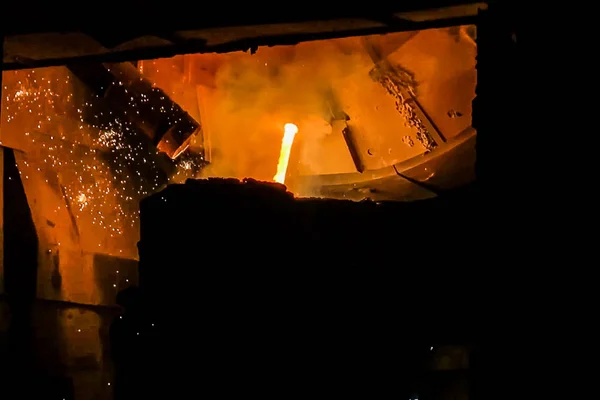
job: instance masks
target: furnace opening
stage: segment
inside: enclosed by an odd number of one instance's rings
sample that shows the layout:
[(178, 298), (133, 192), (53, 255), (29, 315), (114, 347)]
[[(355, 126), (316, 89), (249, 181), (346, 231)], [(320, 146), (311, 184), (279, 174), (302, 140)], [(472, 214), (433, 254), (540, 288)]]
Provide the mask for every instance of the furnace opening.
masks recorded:
[[(87, 264), (81, 259), (97, 253), (137, 260), (139, 200), (169, 184), (191, 178), (220, 177), (245, 178), (284, 183), (296, 196), (408, 201), (429, 198), (475, 180), (475, 132), (470, 123), (476, 83), (475, 26), (457, 27), (307, 42), (287, 46), (259, 47), (257, 51), (220, 54), (189, 54), (172, 58), (113, 64), (78, 65), (3, 72), (1, 145), (13, 150), (40, 238), (40, 265), (51, 273), (58, 262), (64, 278), (63, 290), (79, 293), (88, 291), (74, 286), (88, 280), (77, 270), (62, 267), (68, 263)], [(201, 205), (186, 212), (203, 212)], [(70, 298), (84, 303), (99, 300)], [(85, 296), (101, 296), (91, 290)]]
[(199, 177), (253, 178), (273, 182), (280, 159), (285, 124), (295, 124), (298, 130), (290, 150), (284, 183), (296, 196), (312, 196), (360, 200), (415, 200), (436, 196), (445, 190), (474, 180), (474, 131), (471, 127), (471, 103), (475, 96), (476, 64), (475, 26), (458, 27), (308, 42), (290, 46), (261, 47), (254, 53), (200, 54), (139, 62), (139, 71), (157, 86), (162, 88), (187, 110), (191, 110), (202, 126), (202, 134), (191, 139), (191, 152), (201, 148), (205, 153), (207, 165), (197, 170)]

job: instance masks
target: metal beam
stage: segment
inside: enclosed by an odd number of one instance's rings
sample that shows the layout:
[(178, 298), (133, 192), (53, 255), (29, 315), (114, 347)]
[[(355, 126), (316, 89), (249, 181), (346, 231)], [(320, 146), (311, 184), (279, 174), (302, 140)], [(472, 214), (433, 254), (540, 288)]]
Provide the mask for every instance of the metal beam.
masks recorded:
[(350, 29), (335, 31), (303, 33), (299, 34), (267, 35), (258, 37), (246, 38), (216, 45), (207, 45), (204, 40), (188, 40), (183, 43), (141, 48), (130, 50), (115, 51), (71, 57), (49, 58), (37, 60), (29, 59), (23, 59), (13, 62), (3, 63), (2, 70), (12, 70), (27, 69), (83, 63), (123, 62), (135, 60), (147, 60), (172, 57), (183, 54), (202, 53), (224, 53), (238, 51), (244, 51), (262, 46), (293, 45), (302, 42), (340, 38), (351, 36), (363, 36), (424, 29), (448, 27), (462, 25), (474, 24), (476, 20), (475, 14), (463, 17), (456, 17), (443, 19), (420, 21), (400, 21), (390, 26), (385, 26), (362, 29)]
[[(52, 2), (36, 0), (11, 3), (10, 14), (14, 16), (27, 16), (27, 18), (4, 18), (2, 25), (4, 33), (8, 35), (30, 34), (52, 32), (103, 32), (105, 36), (122, 37), (124, 32), (134, 32), (140, 37), (180, 30), (195, 30), (199, 29), (289, 23), (301, 23), (313, 20), (330, 20), (348, 18), (384, 18), (391, 15), (419, 13), (419, 19), (452, 15), (446, 10), (460, 7), (469, 8), (485, 2), (474, 0), (408, 0), (387, 3), (381, 2), (375, 6), (367, 7), (363, 4), (351, 2), (337, 7), (316, 7), (312, 4), (298, 3), (292, 7), (282, 2), (277, 3), (257, 1), (237, 4), (233, 13), (230, 4), (223, 2), (218, 2), (204, 8), (201, 13), (186, 12), (185, 8), (172, 4), (167, 7), (149, 7), (147, 3), (139, 0), (106, 0), (95, 5), (93, 15), (85, 8), (74, 7), (71, 3), (63, 1)], [(453, 14), (464, 15), (465, 11)]]

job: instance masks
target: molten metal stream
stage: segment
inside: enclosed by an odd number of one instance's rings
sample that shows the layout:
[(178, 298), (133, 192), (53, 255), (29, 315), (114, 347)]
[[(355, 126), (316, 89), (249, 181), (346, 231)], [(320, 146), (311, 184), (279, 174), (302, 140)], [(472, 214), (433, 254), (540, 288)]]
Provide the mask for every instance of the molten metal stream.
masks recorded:
[(277, 172), (274, 177), (273, 180), (279, 183), (284, 184), (292, 146), (295, 136), (298, 131), (298, 127), (294, 124), (290, 123), (286, 123), (284, 127), (284, 136), (282, 142), (277, 168)]

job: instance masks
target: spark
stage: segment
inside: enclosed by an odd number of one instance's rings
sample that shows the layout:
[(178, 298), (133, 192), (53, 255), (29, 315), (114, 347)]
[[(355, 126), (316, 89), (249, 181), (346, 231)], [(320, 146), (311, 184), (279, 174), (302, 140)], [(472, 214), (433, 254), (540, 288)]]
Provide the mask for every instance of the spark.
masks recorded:
[[(139, 222), (139, 201), (162, 188), (165, 180), (163, 171), (158, 162), (160, 158), (156, 149), (149, 146), (141, 140), (135, 140), (138, 133), (132, 124), (118, 118), (100, 104), (94, 96), (73, 95), (75, 91), (81, 92), (80, 82), (72, 82), (66, 68), (45, 68), (41, 69), (5, 72), (3, 77), (5, 84), (2, 88), (2, 127), (19, 146), (25, 149), (25, 161), (18, 165), (22, 179), (42, 179), (52, 187), (52, 180), (58, 179), (66, 202), (74, 205), (75, 216), (78, 221), (85, 220), (103, 230), (121, 252), (129, 241), (119, 241), (128, 234), (136, 234)], [(130, 96), (129, 112), (135, 113), (140, 104), (148, 101), (148, 97), (142, 94), (138, 96)], [(187, 174), (194, 169), (193, 161), (177, 164), (176, 175)], [(169, 114), (170, 110), (163, 107), (156, 112), (166, 113), (170, 123), (177, 122), (177, 116)], [(9, 135), (4, 133), (4, 143)], [(59, 205), (54, 212), (60, 212)], [(135, 255), (136, 249), (129, 249)]]
[(78, 202), (80, 206), (80, 210), (83, 210), (88, 203), (87, 200), (87, 196), (84, 194), (86, 193), (80, 193), (78, 197), (77, 195), (77, 202)]

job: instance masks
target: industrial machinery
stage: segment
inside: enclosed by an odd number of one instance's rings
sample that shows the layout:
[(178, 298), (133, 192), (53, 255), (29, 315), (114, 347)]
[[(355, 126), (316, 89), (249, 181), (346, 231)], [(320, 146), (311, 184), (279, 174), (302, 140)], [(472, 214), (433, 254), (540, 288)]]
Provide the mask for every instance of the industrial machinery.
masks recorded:
[[(383, 9), (366, 12), (364, 5), (330, 11), (282, 8), (276, 20), (260, 9), (232, 16), (230, 10), (193, 16), (167, 4), (157, 12), (142, 6), (103, 5), (94, 24), (84, 15), (72, 16), (59, 6), (29, 24), (17, 17), (3, 25), (2, 96), (0, 139), (3, 154), (4, 260), (0, 274), (0, 293), (6, 276), (22, 275), (35, 298), (62, 309), (30, 316), (40, 327), (39, 354), (48, 354), (40, 368), (50, 371), (62, 369), (74, 377), (76, 397), (108, 398), (110, 369), (105, 335), (118, 291), (138, 282), (139, 201), (161, 190), (165, 185), (193, 178), (231, 177), (283, 182), (296, 196), (375, 201), (409, 201), (440, 197), (475, 180), (475, 131), (472, 105), (478, 80), (475, 66), (478, 49), (479, 12), (488, 8), (484, 3), (447, 1), (447, 7), (419, 2), (401, 10)], [(183, 208), (173, 207), (169, 217), (180, 222), (166, 227), (184, 226), (189, 214), (211, 213), (196, 201)], [(133, 15), (146, 23), (129, 37), (106, 27), (107, 20), (116, 26), (129, 23)], [(173, 244), (184, 232), (164, 229)], [(286, 126), (295, 125), (293, 140), (285, 141)], [(414, 208), (417, 214), (430, 212), (427, 206)], [(280, 165), (286, 165), (283, 175), (278, 175)]]

